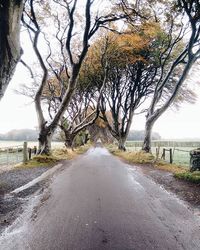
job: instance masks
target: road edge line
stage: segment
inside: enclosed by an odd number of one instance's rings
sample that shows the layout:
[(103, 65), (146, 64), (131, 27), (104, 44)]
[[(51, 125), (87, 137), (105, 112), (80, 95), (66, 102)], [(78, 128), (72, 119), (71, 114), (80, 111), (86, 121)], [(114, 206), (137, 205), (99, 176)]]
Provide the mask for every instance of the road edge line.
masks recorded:
[(26, 184), (10, 192), (12, 194), (17, 194), (33, 186), (43, 180), (51, 175), (60, 168), (63, 164), (60, 163), (58, 164), (52, 168), (48, 170), (42, 174), (38, 177), (34, 179)]

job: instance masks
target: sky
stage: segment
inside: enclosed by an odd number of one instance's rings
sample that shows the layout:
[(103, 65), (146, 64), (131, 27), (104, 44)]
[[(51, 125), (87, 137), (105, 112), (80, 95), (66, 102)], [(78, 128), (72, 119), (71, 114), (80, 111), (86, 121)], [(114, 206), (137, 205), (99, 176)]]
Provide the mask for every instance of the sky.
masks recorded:
[(15, 74), (7, 89), (7, 90), (3, 98), (1, 99), (0, 104), (0, 133), (4, 133), (10, 131), (8, 130), (17, 129), (28, 128), (35, 129), (35, 126), (37, 126), (37, 118), (34, 106), (32, 100), (24, 96), (17, 94), (16, 94), (14, 90), (19, 89), (20, 84), (26, 82), (26, 78), (28, 81), (30, 80), (28, 75), (21, 65), (19, 64), (16, 69)]

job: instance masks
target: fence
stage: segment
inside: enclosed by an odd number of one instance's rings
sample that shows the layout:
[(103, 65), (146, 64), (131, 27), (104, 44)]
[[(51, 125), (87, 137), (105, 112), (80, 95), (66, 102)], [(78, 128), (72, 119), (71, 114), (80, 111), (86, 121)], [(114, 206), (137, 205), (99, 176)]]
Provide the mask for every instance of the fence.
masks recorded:
[(179, 165), (181, 165), (189, 167), (190, 163), (190, 150), (186, 148), (187, 149), (173, 148), (156, 148), (156, 153), (153, 152), (157, 159), (160, 158), (166, 161), (166, 162), (173, 163)]
[[(170, 162), (178, 165), (182, 165), (186, 167), (189, 167), (190, 163), (190, 156), (189, 152), (192, 150), (200, 147), (200, 142), (198, 141), (152, 141), (152, 152), (157, 158), (161, 158), (170, 163)], [(141, 150), (142, 145), (142, 141), (128, 141), (126, 145), (127, 145), (127, 149), (135, 151), (137, 151)]]
[[(151, 145), (153, 146), (151, 147), (169, 147), (176, 148), (181, 147), (196, 148), (200, 147), (200, 141), (168, 141), (164, 140), (160, 141), (154, 140), (156, 141), (152, 141)], [(126, 144), (127, 147), (142, 147), (143, 141), (127, 141)]]
[(173, 163), (180, 165), (186, 166), (189, 167), (190, 163), (190, 151), (195, 148), (197, 147), (189, 148), (185, 148), (183, 147), (182, 149), (178, 148), (174, 148), (173, 151)]
[(22, 162), (24, 161), (25, 162), (31, 158), (33, 154), (36, 154), (37, 148), (35, 147), (32, 149), (27, 147), (27, 142), (23, 142), (25, 143), (20, 145), (15, 146), (3, 147), (0, 148), (0, 166), (10, 165)]

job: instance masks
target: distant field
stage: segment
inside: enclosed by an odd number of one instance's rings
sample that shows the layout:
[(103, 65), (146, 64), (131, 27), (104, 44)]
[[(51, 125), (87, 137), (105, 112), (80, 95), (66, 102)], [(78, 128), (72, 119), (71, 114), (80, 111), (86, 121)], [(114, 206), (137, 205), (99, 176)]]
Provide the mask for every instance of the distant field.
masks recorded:
[[(24, 142), (25, 141), (1, 141), (0, 139), (0, 148), (5, 147), (20, 146), (22, 146)], [(52, 142), (52, 147), (54, 148), (58, 147), (62, 147), (64, 144), (61, 142)], [(31, 141), (29, 142), (28, 140), (28, 147), (32, 147), (31, 148), (35, 146), (38, 146), (38, 142), (36, 141)]]
[[(190, 158), (189, 151), (197, 148), (200, 147), (200, 142), (194, 141), (189, 142), (188, 140), (187, 142), (181, 141), (153, 141), (152, 144), (152, 152), (155, 156), (156, 154), (156, 148), (160, 147), (160, 150), (159, 157), (161, 157), (163, 150), (163, 148), (167, 148), (167, 149), (171, 148), (173, 153), (173, 163), (178, 165), (182, 165), (186, 167), (189, 167)], [(127, 150), (133, 151), (137, 151), (141, 150), (142, 144), (142, 142), (140, 141), (128, 141), (126, 145), (127, 145)], [(169, 152), (166, 152), (166, 158), (165, 160), (169, 162)]]

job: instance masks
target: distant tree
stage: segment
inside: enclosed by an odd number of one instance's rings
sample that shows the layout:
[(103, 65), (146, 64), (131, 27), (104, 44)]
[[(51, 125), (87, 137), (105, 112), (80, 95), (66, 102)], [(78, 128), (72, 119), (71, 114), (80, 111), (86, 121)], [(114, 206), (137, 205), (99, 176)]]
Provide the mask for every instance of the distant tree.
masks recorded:
[(59, 125), (60, 129), (64, 132), (65, 138), (65, 143), (66, 147), (70, 147), (73, 148), (74, 143), (74, 139), (83, 131), (95, 122), (99, 115), (100, 110), (99, 105), (100, 105), (100, 101), (105, 84), (106, 82), (107, 74), (105, 71), (105, 75), (103, 80), (102, 78), (102, 84), (99, 95), (97, 96), (94, 94), (98, 93), (93, 86), (87, 85), (89, 86), (83, 85), (82, 87), (78, 85), (73, 96), (67, 108), (65, 113), (61, 119), (59, 123)]
[[(142, 141), (144, 140), (145, 132), (144, 130), (131, 130), (129, 133), (127, 140), (130, 141)], [(152, 135), (152, 140), (160, 140), (161, 138), (161, 137), (157, 132), (153, 132)]]
[(92, 125), (88, 126), (87, 131), (88, 129), (90, 141), (92, 142), (96, 142), (100, 139), (102, 143), (108, 143), (110, 144), (114, 142), (115, 140), (115, 139), (110, 132), (110, 131), (106, 122), (100, 117), (97, 118), (97, 119)]
[(16, 130), (12, 130), (2, 135), (0, 135), (0, 139), (3, 140), (7, 140), (20, 141), (27, 140), (32, 141), (37, 140), (38, 132), (38, 131), (30, 129), (20, 129)]
[(1, 0), (0, 3), (0, 99), (2, 98), (11, 79), (13, 75), (17, 64), (21, 56), (22, 52), (20, 45), (20, 38), (19, 40), (20, 32), (20, 22), (23, 9), (23, 0)]

